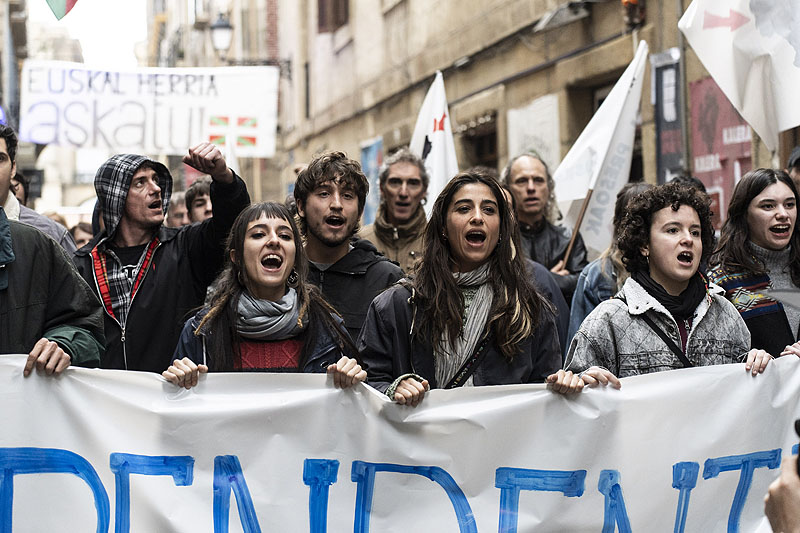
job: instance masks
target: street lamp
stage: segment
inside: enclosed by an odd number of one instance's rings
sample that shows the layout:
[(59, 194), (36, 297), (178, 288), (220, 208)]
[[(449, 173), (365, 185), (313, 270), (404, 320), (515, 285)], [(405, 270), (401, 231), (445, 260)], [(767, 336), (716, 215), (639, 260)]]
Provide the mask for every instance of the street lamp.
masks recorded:
[(287, 59), (228, 59), (224, 54), (230, 47), (234, 29), (228, 18), (224, 14), (220, 13), (216, 21), (209, 26), (213, 46), (221, 60), (229, 65), (244, 66), (259, 66), (263, 65), (276, 66), (280, 67), (280, 75), (291, 81), (291, 60)]
[(212, 42), (214, 48), (218, 55), (221, 55), (229, 49), (230, 47), (233, 34), (233, 27), (227, 17), (221, 13), (220, 13), (217, 19), (210, 27)]

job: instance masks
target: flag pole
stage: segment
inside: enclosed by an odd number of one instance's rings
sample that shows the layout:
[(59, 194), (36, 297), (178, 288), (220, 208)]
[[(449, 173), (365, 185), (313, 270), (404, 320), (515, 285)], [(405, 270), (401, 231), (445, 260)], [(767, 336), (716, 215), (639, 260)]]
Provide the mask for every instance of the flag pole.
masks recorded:
[(593, 189), (589, 189), (585, 198), (578, 216), (569, 242), (563, 258), (564, 268), (565, 268), (575, 244), (581, 225), (593, 193)]

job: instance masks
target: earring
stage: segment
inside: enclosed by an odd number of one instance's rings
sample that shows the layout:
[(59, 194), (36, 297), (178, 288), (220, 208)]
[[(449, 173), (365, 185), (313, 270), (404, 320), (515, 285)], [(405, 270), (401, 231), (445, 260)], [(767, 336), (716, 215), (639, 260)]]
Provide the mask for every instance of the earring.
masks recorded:
[(427, 197), (423, 197), (420, 202), (421, 205), (424, 206), (427, 204)]
[(292, 288), (296, 288), (298, 284), (299, 280), (299, 277), (295, 269), (292, 269), (292, 270), (287, 278), (287, 286), (291, 287)]
[(444, 241), (447, 241), (447, 235), (444, 233), (441, 234), (441, 235)]

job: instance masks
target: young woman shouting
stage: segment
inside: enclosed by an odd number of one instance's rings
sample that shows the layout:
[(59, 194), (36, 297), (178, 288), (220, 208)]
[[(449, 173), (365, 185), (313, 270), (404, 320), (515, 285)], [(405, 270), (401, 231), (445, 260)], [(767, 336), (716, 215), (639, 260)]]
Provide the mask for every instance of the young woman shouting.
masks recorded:
[(199, 374), (209, 371), (321, 372), (332, 373), (336, 386), (347, 387), (365, 379), (366, 373), (357, 362), (355, 348), (338, 315), (325, 301), (315, 287), (307, 282), (308, 264), (298, 229), (288, 211), (282, 204), (262, 203), (247, 207), (234, 222), (228, 241), (226, 263), (210, 306), (202, 310), (186, 323), (174, 355), (174, 363), (162, 374), (167, 380), (187, 389), (197, 384)]
[(370, 372), (369, 383), (398, 403), (415, 406), (422, 400), (426, 391), (433, 388), (540, 382), (560, 367), (561, 355), (553, 311), (531, 285), (522, 257), (514, 251), (519, 249), (519, 237), (499, 184), (492, 177), (476, 172), (462, 172), (452, 179), (436, 200), (424, 237), (424, 253), (413, 278), (392, 287), (373, 300), (358, 342), (360, 353)]
[(697, 269), (710, 253), (713, 239), (709, 198), (706, 194), (684, 185), (671, 183), (641, 192), (628, 203), (628, 213), (622, 221), (618, 243), (624, 265), (632, 273), (617, 296), (600, 304), (584, 321), (571, 343), (564, 369), (547, 378), (557, 392), (578, 392), (586, 385), (609, 384), (619, 388), (619, 378), (687, 367), (732, 363), (746, 361), (745, 369), (755, 375), (764, 371), (771, 357), (764, 350), (750, 350), (750, 335), (740, 315), (725, 297), (721, 288), (707, 282)]

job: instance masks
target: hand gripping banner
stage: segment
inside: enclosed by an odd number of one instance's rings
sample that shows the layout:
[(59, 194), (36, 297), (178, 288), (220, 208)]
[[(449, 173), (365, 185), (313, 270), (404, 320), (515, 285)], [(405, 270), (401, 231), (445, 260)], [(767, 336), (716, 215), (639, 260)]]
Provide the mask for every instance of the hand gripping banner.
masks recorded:
[(770, 482), (777, 477), (782, 456), (791, 453), (798, 440), (791, 429), (800, 404), (800, 361), (789, 356), (772, 362), (763, 375), (753, 378), (739, 365), (695, 368), (625, 379), (621, 390), (589, 390), (572, 397), (556, 395), (541, 385), (498, 386), (431, 392), (417, 409), (397, 405), (364, 385), (342, 392), (323, 375), (209, 374), (191, 391), (180, 390), (153, 374), (70, 368), (62, 377), (22, 376), (23, 355), (0, 356), (0, 532), (216, 532), (239, 531), (344, 532), (433, 531), (442, 532), (755, 531), (767, 528), (762, 500)]

